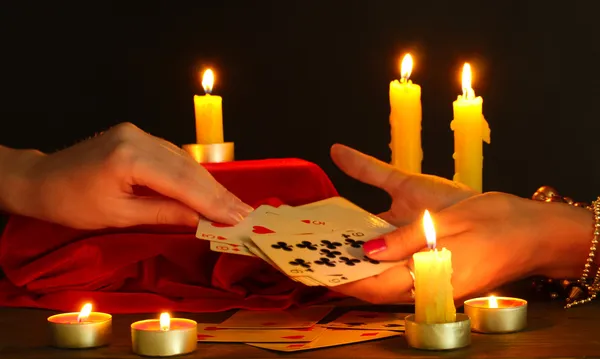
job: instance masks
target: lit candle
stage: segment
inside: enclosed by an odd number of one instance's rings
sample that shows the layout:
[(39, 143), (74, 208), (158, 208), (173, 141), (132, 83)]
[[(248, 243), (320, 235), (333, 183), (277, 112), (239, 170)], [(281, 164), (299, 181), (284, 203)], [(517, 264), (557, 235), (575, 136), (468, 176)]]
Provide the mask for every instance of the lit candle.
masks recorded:
[(162, 313), (159, 319), (144, 320), (136, 322), (131, 325), (132, 345), (133, 352), (139, 355), (148, 356), (172, 356), (190, 353), (196, 350), (197, 344), (197, 323), (193, 320), (177, 318), (171, 318), (168, 313)]
[(488, 297), (471, 299), (464, 302), (464, 312), (471, 318), (471, 330), (482, 333), (506, 333), (517, 332), (524, 329), (527, 325), (527, 301), (517, 298), (488, 296)]
[(462, 78), (462, 82), (463, 94), (458, 96), (457, 100), (453, 103), (454, 119), (451, 123), (451, 128), (454, 132), (455, 150), (453, 157), (455, 161), (455, 170), (454, 181), (464, 184), (479, 192), (482, 191), (483, 145), (483, 141), (490, 144), (490, 128), (482, 113), (482, 97), (476, 97), (471, 85), (472, 79), (471, 66), (466, 62), (463, 67)]
[(421, 145), (421, 123), (422, 119), (421, 98), (421, 89), (419, 85), (413, 84), (410, 78), (413, 66), (413, 61), (411, 55), (407, 53), (404, 57), (401, 64), (401, 81), (395, 80), (390, 83), (390, 90), (389, 94), (391, 111), (390, 116), (391, 138), (390, 148), (392, 156), (392, 165), (397, 168), (410, 173), (421, 173), (421, 166), (423, 155)]
[(211, 69), (207, 69), (204, 73), (202, 79), (202, 85), (205, 92), (204, 96), (195, 95), (194, 99), (196, 126), (196, 138), (198, 144), (212, 144), (224, 142), (222, 111), (222, 97), (211, 95), (214, 83), (214, 74)]
[(112, 328), (112, 318), (109, 314), (97, 312), (92, 312), (92, 305), (88, 303), (82, 307), (81, 312), (64, 313), (51, 316), (47, 319), (49, 325), (51, 342), (53, 346), (61, 348), (76, 349), (90, 348), (103, 346), (109, 344)]
[(415, 322), (428, 324), (437, 323), (447, 323), (456, 321), (456, 309), (454, 305), (453, 294), (453, 288), (451, 282), (452, 269), (451, 256), (451, 252), (444, 247), (439, 252), (436, 247), (436, 234), (434, 224), (428, 211), (426, 209), (423, 219), (423, 224), (429, 251), (416, 253), (413, 255), (415, 283)]

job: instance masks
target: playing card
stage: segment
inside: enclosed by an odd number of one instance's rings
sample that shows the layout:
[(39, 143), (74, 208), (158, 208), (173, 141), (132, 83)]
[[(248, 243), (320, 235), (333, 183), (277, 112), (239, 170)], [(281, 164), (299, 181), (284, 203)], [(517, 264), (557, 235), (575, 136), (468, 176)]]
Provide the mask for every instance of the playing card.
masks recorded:
[(364, 211), (363, 209), (346, 199), (342, 197), (337, 196), (333, 197), (327, 199), (303, 205), (296, 207), (291, 208), (298, 208), (310, 210), (316, 208), (324, 206), (338, 206), (338, 207), (354, 209)]
[(249, 214), (246, 218), (236, 225), (226, 225), (202, 219), (200, 220), (197, 228), (196, 237), (203, 240), (222, 242), (233, 244), (243, 245), (249, 234), (253, 234), (257, 235), (264, 234), (275, 233), (274, 231), (259, 224), (260, 220), (272, 216), (278, 216), (277, 209), (271, 206), (264, 205), (259, 207)]
[(288, 343), (309, 342), (317, 338), (320, 334), (324, 332), (325, 328), (319, 326), (315, 326), (306, 328), (284, 329), (233, 329), (223, 328), (218, 325), (212, 324), (198, 324), (197, 331), (197, 337), (199, 342), (238, 342), (243, 343), (247, 342), (264, 343)]
[(314, 340), (309, 342), (287, 343), (269, 343), (247, 342), (246, 344), (256, 347), (272, 350), (286, 352), (291, 352), (314, 349), (336, 346), (369, 341), (402, 335), (398, 332), (390, 331), (373, 331), (342, 329), (328, 328)]
[(219, 325), (220, 328), (252, 328), (256, 329), (293, 328), (308, 328), (312, 327), (334, 309), (332, 306), (313, 306), (311, 307), (290, 310), (266, 311), (261, 311), (239, 310)]
[(359, 208), (342, 207), (335, 204), (327, 204), (312, 209), (309, 211), (312, 217), (323, 222), (334, 224), (334, 229), (337, 230), (348, 228), (359, 228), (365, 230), (371, 230), (381, 234), (385, 234), (391, 232), (397, 228), (395, 227), (384, 220), (370, 213)]
[(405, 317), (411, 314), (407, 313), (395, 313), (377, 312), (355, 311), (351, 311), (344, 314), (338, 318), (326, 324), (323, 324), (324, 327), (331, 328), (362, 329), (360, 330), (379, 330), (404, 331), (405, 323)]
[(212, 251), (224, 253), (228, 253), (242, 255), (255, 257), (255, 255), (251, 252), (245, 246), (237, 244), (222, 243), (218, 242), (210, 241), (210, 248)]
[(377, 237), (381, 234), (373, 230), (349, 229), (326, 234), (302, 235), (276, 235), (259, 237), (251, 236), (251, 241), (283, 272), (290, 277), (307, 276), (328, 286), (334, 286), (355, 281), (378, 274), (387, 269), (405, 262), (406, 261), (395, 261), (381, 262), (368, 258), (362, 248), (363, 244), (369, 240)]
[[(253, 255), (262, 259), (269, 264), (274, 268), (285, 274), (275, 263), (271, 261), (271, 259), (264, 254), (253, 242), (249, 241), (244, 244), (244, 245), (248, 250)], [(298, 276), (290, 279), (292, 279), (308, 286), (322, 286), (323, 284), (312, 279), (311, 278)]]

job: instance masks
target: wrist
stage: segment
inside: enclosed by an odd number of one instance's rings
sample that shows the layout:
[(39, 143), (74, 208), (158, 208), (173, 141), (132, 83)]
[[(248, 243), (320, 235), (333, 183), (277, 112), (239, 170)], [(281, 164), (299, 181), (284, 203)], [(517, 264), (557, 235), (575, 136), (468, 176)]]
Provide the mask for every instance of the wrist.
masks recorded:
[(37, 161), (46, 155), (36, 150), (16, 150), (0, 146), (0, 210), (10, 213), (24, 215), (28, 215), (27, 205), (30, 203), (32, 188), (34, 180), (31, 169)]
[(542, 246), (538, 252), (540, 261), (539, 274), (553, 278), (580, 278), (589, 254), (592, 243), (595, 222), (594, 214), (585, 208), (577, 207), (562, 203), (545, 203), (533, 201), (534, 205), (539, 206), (539, 210), (543, 212), (543, 229), (540, 233)]

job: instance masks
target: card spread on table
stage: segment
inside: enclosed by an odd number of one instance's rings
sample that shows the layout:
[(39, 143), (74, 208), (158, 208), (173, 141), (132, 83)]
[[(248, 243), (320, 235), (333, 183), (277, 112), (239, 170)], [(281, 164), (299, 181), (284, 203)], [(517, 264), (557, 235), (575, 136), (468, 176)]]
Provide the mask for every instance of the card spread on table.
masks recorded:
[(315, 326), (307, 328), (283, 329), (269, 329), (223, 328), (218, 325), (212, 324), (198, 324), (197, 331), (197, 338), (199, 342), (231, 342), (244, 343), (248, 342), (265, 343), (288, 343), (309, 342), (314, 340), (326, 329), (320, 326)]
[(314, 306), (310, 307), (289, 310), (263, 311), (239, 310), (219, 325), (220, 328), (254, 328), (259, 329), (302, 328), (311, 328), (333, 310), (333, 306)]
[(265, 349), (286, 352), (309, 350), (363, 342), (392, 337), (401, 335), (399, 332), (389, 331), (357, 330), (345, 329), (327, 328), (315, 339), (308, 342), (286, 343), (266, 343), (250, 342), (245, 344)]
[(246, 219), (234, 226), (221, 224), (205, 220), (199, 222), (196, 235), (199, 239), (210, 241), (211, 251), (258, 257), (292, 279), (308, 286), (334, 286), (355, 281), (378, 274), (393, 266), (404, 262), (380, 262), (372, 260), (363, 253), (362, 246), (366, 241), (376, 238), (395, 229), (392, 225), (341, 197), (335, 197), (297, 207), (285, 205), (277, 208), (265, 205), (257, 208)]
[[(293, 309), (282, 311), (260, 311), (240, 310), (220, 324), (198, 324), (198, 342), (215, 343), (213, 342), (243, 343), (253, 346), (271, 350), (287, 352), (323, 348), (392, 337), (400, 335), (403, 330), (405, 314), (397, 313), (385, 313), (358, 311), (352, 311), (327, 324), (317, 324), (335, 308), (331, 306), (320, 305), (304, 308)], [(386, 329), (374, 329), (379, 326)], [(330, 326), (344, 326), (339, 328)]]
[(364, 330), (377, 330), (400, 331), (404, 331), (405, 325), (405, 317), (409, 315), (409, 313), (370, 312), (362, 311), (351, 311), (330, 322), (322, 325), (325, 327), (330, 328), (363, 329)]

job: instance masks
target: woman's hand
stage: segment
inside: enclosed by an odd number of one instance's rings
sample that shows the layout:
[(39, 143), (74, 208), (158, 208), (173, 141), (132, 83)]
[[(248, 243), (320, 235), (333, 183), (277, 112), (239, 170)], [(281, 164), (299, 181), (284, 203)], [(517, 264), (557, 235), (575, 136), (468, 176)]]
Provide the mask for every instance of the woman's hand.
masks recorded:
[[(49, 155), (31, 151), (18, 155), (21, 166), (7, 176), (1, 186), (10, 190), (4, 192), (5, 200), (0, 199), (11, 212), (82, 229), (95, 229), (107, 227), (124, 227), (145, 224), (170, 224), (196, 226), (200, 215), (222, 223), (234, 224), (242, 220), (253, 209), (241, 201), (216, 181), (203, 167), (199, 165), (185, 152), (171, 143), (148, 134), (131, 124), (125, 123), (116, 126), (97, 136), (66, 149)], [(136, 189), (145, 189), (153, 195), (138, 195)]]
[[(459, 301), (475, 294), (482, 294), (508, 282), (531, 275), (544, 275), (556, 277), (578, 277), (585, 262), (593, 228), (593, 217), (587, 210), (558, 203), (543, 203), (521, 198), (507, 194), (490, 192), (472, 197), (432, 215), (437, 234), (437, 248), (446, 248), (452, 252), (454, 298)], [(413, 281), (406, 273), (409, 269), (404, 266), (397, 266), (379, 275), (337, 288), (343, 293), (379, 303), (391, 303), (408, 300)], [(421, 221), (417, 221), (379, 238), (365, 243), (364, 249), (371, 258), (384, 261), (411, 258), (413, 253), (426, 249), (426, 242)]]
[(436, 212), (476, 194), (476, 192), (463, 185), (437, 176), (418, 174), (409, 174), (394, 168), (390, 165), (343, 145), (336, 144), (331, 149), (331, 157), (337, 166), (348, 175), (360, 181), (384, 189), (392, 198), (392, 204), (390, 210), (379, 215), (385, 220), (392, 224), (399, 226), (410, 223), (420, 218), (425, 209)]
[[(493, 289), (507, 282), (530, 275), (537, 274), (553, 277), (579, 277), (588, 253), (593, 230), (593, 217), (587, 210), (560, 203), (542, 203), (502, 193), (489, 193), (476, 195), (473, 191), (455, 183), (435, 176), (405, 174), (388, 165), (345, 146), (335, 145), (332, 149), (332, 156), (335, 162), (344, 172), (361, 181), (385, 189), (392, 197), (392, 207), (381, 216), (399, 227), (396, 231), (366, 243), (363, 247), (369, 257), (379, 260), (397, 260), (410, 259), (415, 252), (427, 249), (422, 222), (424, 209), (431, 211), (437, 234), (437, 248), (448, 248), (452, 253), (454, 297), (459, 300), (471, 295)], [(400, 264), (374, 277), (336, 287), (342, 293), (375, 303), (394, 303), (412, 301), (410, 293), (414, 283), (408, 267)]]

